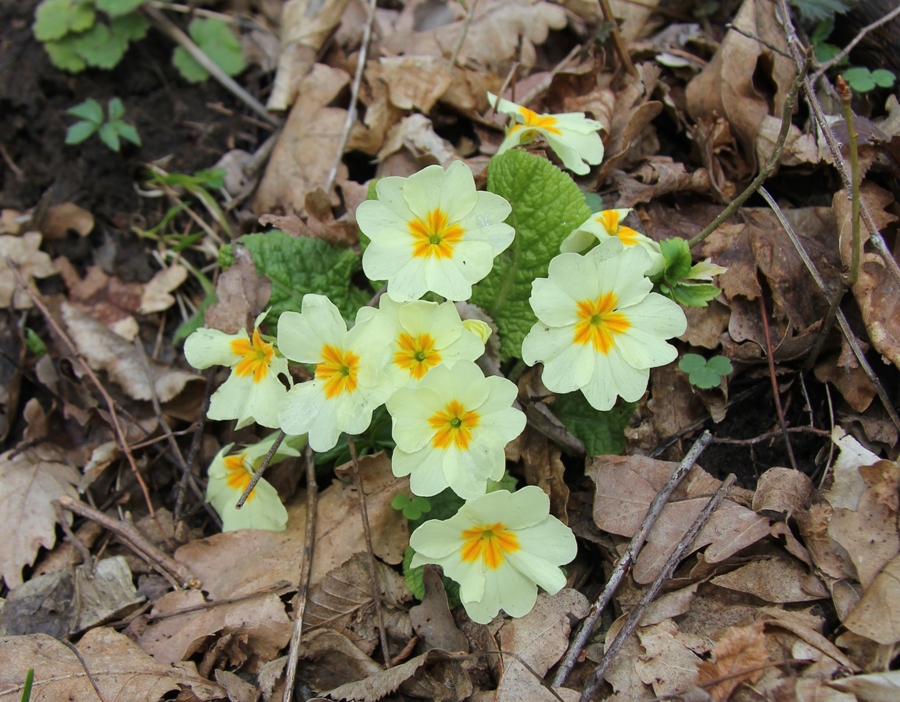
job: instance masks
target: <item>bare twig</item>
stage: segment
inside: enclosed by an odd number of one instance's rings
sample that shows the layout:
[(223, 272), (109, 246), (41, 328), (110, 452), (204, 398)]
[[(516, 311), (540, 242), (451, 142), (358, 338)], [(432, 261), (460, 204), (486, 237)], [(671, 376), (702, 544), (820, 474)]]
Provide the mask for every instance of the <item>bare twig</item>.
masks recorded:
[(367, 511), (364, 488), (359, 468), (359, 463), (353, 436), (349, 434), (347, 436), (354, 475), (355, 486), (358, 494), (360, 510), (367, 550), (368, 564), (371, 581), (373, 601), (375, 605), (376, 617), (379, 628), (380, 641), (383, 651), (384, 665), (385, 669), (391, 668), (391, 659), (387, 641), (386, 630), (381, 602), (380, 589)]
[(254, 472), (251, 480), (238, 500), (236, 504), (236, 509), (241, 509), (258, 482), (259, 482), (285, 437), (285, 433), (280, 430), (278, 435), (271, 446), (260, 465)]
[(101, 702), (107, 702), (100, 690), (84, 659), (75, 646), (65, 639), (59, 639), (61, 643), (71, 650), (78, 660), (82, 667), (97, 696)]
[(196, 61), (233, 95), (244, 102), (248, 107), (270, 124), (276, 127), (281, 126), (281, 121), (269, 114), (265, 107), (229, 76), (196, 45), (193, 40), (157, 9), (146, 3), (141, 9), (154, 25), (186, 50), (190, 55)]
[(793, 470), (797, 471), (798, 467), (794, 455), (782, 406), (776, 373), (774, 358), (774, 351), (772, 346), (769, 325), (764, 296), (760, 294), (759, 299), (760, 312), (763, 325), (764, 336), (769, 372), (777, 415)]
[(88, 548), (85, 545), (73, 532), (58, 502), (54, 502), (53, 505), (58, 521), (62, 528), (67, 540), (74, 546), (81, 556), (83, 563), (87, 566), (89, 574), (92, 578), (94, 570), (94, 566), (93, 559)]
[(303, 559), (301, 567), (294, 626), (286, 666), (283, 702), (290, 702), (293, 698), (293, 691), (300, 650), (300, 646), (303, 630), (303, 623), (310, 581), (311, 567), (314, 553), (317, 499), (318, 495), (313, 454), (311, 448), (307, 445), (303, 453), (306, 466), (307, 496), (307, 515)]
[[(215, 372), (207, 371), (207, 380), (200, 412), (185, 464), (185, 470), (180, 481), (173, 514), (173, 520), (176, 525), (181, 521), (183, 514), (184, 498), (187, 486), (189, 483), (198, 490), (192, 471), (193, 464), (198, 454), (203, 435), (203, 430), (208, 409)], [(204, 494), (198, 493), (199, 500), (204, 500)]]
[(746, 37), (759, 43), (767, 48), (771, 51), (791, 60), (792, 57), (782, 49), (756, 34), (747, 31), (729, 22), (725, 26), (726, 29), (734, 31)]
[(852, 211), (851, 220), (852, 240), (851, 261), (846, 281), (848, 287), (855, 285), (858, 279), (861, 252), (860, 233), (860, 172), (858, 158), (858, 136), (855, 128), (853, 111), (851, 106), (852, 94), (850, 87), (840, 75), (837, 80), (837, 87), (843, 110), (848, 133), (851, 176), (851, 207)]
[(616, 51), (620, 58), (624, 67), (629, 74), (634, 77), (639, 77), (639, 73), (635, 68), (632, 62), (623, 38), (608, 0), (600, 0), (600, 6), (605, 21), (611, 23), (613, 40)]
[(171, 618), (195, 612), (244, 601), (271, 594), (282, 594), (293, 589), (293, 585), (288, 581), (284, 580), (274, 584), (266, 588), (253, 592), (233, 597), (217, 600), (210, 601), (176, 610), (151, 614), (146, 617), (148, 622)]
[(132, 525), (126, 522), (112, 518), (80, 501), (65, 495), (59, 498), (58, 502), (62, 508), (98, 523), (124, 540), (126, 544), (171, 575), (184, 587), (198, 588), (202, 584), (189, 570), (186, 566), (164, 553), (151, 543)]
[(587, 702), (591, 699), (615, 656), (638, 625), (648, 606), (655, 598), (665, 581), (669, 579), (682, 558), (686, 554), (704, 525), (724, 498), (736, 479), (734, 474), (730, 474), (707, 503), (666, 561), (661, 571), (639, 600), (605, 653), (597, 667), (587, 679), (580, 698), (581, 702)]
[(667, 482), (651, 503), (639, 529), (618, 561), (605, 587), (593, 603), (587, 616), (583, 621), (554, 677), (553, 686), (558, 687), (563, 685), (587, 642), (592, 635), (595, 627), (603, 611), (611, 600), (618, 587), (629, 571), (652, 528), (675, 489), (692, 468), (712, 439), (710, 433), (706, 430), (694, 444), (674, 471)]
[[(712, 443), (742, 446), (751, 446), (774, 438), (785, 432), (782, 428), (777, 428), (763, 434), (747, 439), (736, 439), (721, 437), (714, 437)], [(831, 431), (810, 426), (787, 427), (787, 433), (807, 433), (825, 437), (831, 437)]]
[(457, 63), (458, 57), (466, 38), (476, 10), (478, 2), (478, 0), (472, 0), (466, 16), (464, 22), (460, 37), (451, 57), (450, 62), (451, 70)]
[(333, 164), (326, 179), (323, 189), (326, 194), (330, 193), (335, 181), (340, 164), (342, 160), (344, 149), (349, 139), (357, 113), (357, 103), (368, 51), (371, 39), (375, 17), (377, 0), (370, 0), (366, 22), (364, 28), (353, 82), (351, 86), (350, 102)]
[[(900, 430), (900, 419), (885, 389), (866, 358), (843, 312), (838, 309), (837, 318), (840, 327), (858, 362), (875, 388), (882, 403), (896, 427)], [(760, 187), (760, 193), (772, 209), (800, 256), (820, 290), (828, 297), (829, 292), (822, 277), (815, 264), (810, 258), (799, 238), (775, 201), (765, 188)]]
[(886, 24), (900, 16), (900, 4), (898, 6), (881, 18), (862, 28), (853, 40), (850, 41), (847, 46), (826, 62), (822, 63), (811, 77), (813, 85), (830, 69), (842, 61), (869, 32)]
[(800, 88), (806, 76), (809, 66), (808, 58), (802, 65), (787, 94), (783, 106), (781, 127), (772, 154), (748, 187), (729, 204), (714, 220), (688, 242), (689, 249), (695, 247), (709, 236), (723, 223), (734, 214), (745, 201), (759, 189), (774, 169), (781, 155), (791, 125), (794, 105)]

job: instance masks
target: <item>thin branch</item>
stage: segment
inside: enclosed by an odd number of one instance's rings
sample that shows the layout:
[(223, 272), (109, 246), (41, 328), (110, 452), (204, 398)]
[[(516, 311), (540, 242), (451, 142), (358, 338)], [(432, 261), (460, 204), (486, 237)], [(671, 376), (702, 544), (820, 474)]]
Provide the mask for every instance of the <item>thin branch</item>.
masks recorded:
[(612, 24), (612, 31), (613, 41), (616, 51), (629, 75), (639, 78), (640, 76), (632, 62), (617, 22), (608, 0), (599, 0), (602, 13), (605, 21)]
[(770, 42), (757, 35), (747, 31), (729, 22), (725, 25), (725, 29), (734, 31), (750, 39), (755, 41), (769, 49), (769, 50), (791, 60), (792, 57), (786, 52)]
[(763, 325), (764, 336), (769, 372), (777, 415), (786, 446), (789, 458), (793, 469), (798, 472), (798, 468), (790, 439), (781, 401), (774, 360), (774, 351), (772, 346), (769, 325), (764, 296), (760, 294), (759, 299), (760, 312)]
[(252, 110), (270, 124), (276, 127), (281, 126), (281, 121), (269, 114), (265, 107), (229, 76), (214, 62), (209, 57), (193, 40), (157, 9), (146, 3), (141, 9), (154, 25), (186, 50), (191, 57), (195, 60), (221, 84), (236, 97), (241, 100)]
[(353, 436), (347, 433), (348, 442), (354, 475), (355, 486), (358, 494), (361, 518), (362, 520), (367, 551), (369, 572), (372, 583), (372, 594), (379, 628), (380, 642), (383, 650), (384, 666), (388, 670), (391, 666), (391, 659), (388, 646), (380, 593), (379, 584), (369, 522), (368, 518), (364, 488), (359, 468), (359, 463)]
[(890, 22), (900, 16), (900, 4), (894, 9), (881, 18), (861, 29), (854, 39), (849, 42), (847, 46), (826, 62), (822, 63), (811, 77), (813, 85), (829, 70), (843, 60), (868, 33)]
[(851, 288), (857, 283), (859, 271), (861, 254), (860, 231), (860, 173), (858, 157), (858, 136), (855, 128), (853, 111), (851, 106), (852, 94), (850, 87), (840, 75), (837, 80), (837, 87), (843, 110), (848, 133), (851, 176), (851, 226), (852, 240), (851, 261), (846, 280), (847, 286)]
[[(180, 481), (176, 498), (173, 520), (177, 528), (178, 523), (182, 520), (183, 514), (184, 498), (189, 482), (197, 491), (196, 481), (193, 476), (192, 469), (198, 454), (203, 435), (203, 430), (210, 399), (213, 381), (216, 373), (207, 371), (207, 380), (201, 405), (200, 412), (185, 464), (185, 470)], [(204, 495), (200, 491), (198, 495), (200, 500), (204, 500)]]
[(587, 616), (582, 623), (554, 677), (553, 686), (558, 687), (563, 685), (587, 642), (592, 635), (602, 613), (611, 600), (617, 589), (629, 571), (652, 528), (675, 489), (692, 468), (712, 439), (711, 434), (706, 430), (693, 445), (650, 505), (641, 525), (625, 552), (619, 559), (605, 587), (593, 603)]
[(724, 498), (736, 479), (734, 474), (730, 474), (711, 498), (677, 545), (652, 584), (647, 589), (633, 609), (596, 668), (587, 679), (580, 698), (580, 702), (588, 702), (593, 696), (614, 658), (638, 625), (648, 606), (655, 598), (665, 581), (669, 579), (680, 561), (694, 542), (698, 534), (718, 506)]
[(94, 569), (93, 559), (88, 548), (85, 545), (73, 532), (58, 502), (54, 501), (53, 505), (58, 521), (64, 532), (67, 541), (78, 551), (82, 558), (82, 562), (87, 566), (89, 577), (93, 577)]
[(144, 557), (156, 564), (165, 571), (173, 576), (184, 587), (200, 588), (201, 583), (189, 570), (186, 566), (164, 553), (146, 539), (133, 525), (123, 521), (111, 518), (105, 514), (76, 499), (64, 495), (59, 498), (58, 503), (62, 508), (98, 523), (121, 538), (128, 545)]
[(465, 18), (460, 37), (451, 57), (450, 62), (451, 70), (457, 63), (458, 57), (466, 38), (476, 10), (478, 2), (478, 0), (471, 0), (471, 4)]
[(88, 668), (85, 660), (75, 646), (65, 639), (59, 639), (61, 643), (71, 650), (77, 658), (97, 696), (101, 702), (107, 702), (106, 699), (101, 692), (93, 676)]
[[(741, 446), (751, 446), (774, 438), (784, 433), (784, 429), (778, 428), (749, 439), (735, 439), (723, 437), (713, 437), (713, 443)], [(819, 436), (830, 437), (832, 433), (828, 430), (820, 429), (810, 426), (787, 427), (787, 433), (807, 433)]]
[(368, 51), (373, 29), (376, 11), (377, 0), (370, 0), (366, 22), (363, 33), (353, 82), (351, 88), (350, 102), (333, 164), (326, 179), (323, 189), (326, 194), (330, 193), (335, 181), (340, 164), (342, 160), (344, 150), (349, 139), (357, 113), (357, 103)]
[(255, 470), (251, 480), (236, 503), (236, 508), (241, 509), (258, 482), (262, 478), (263, 474), (271, 462), (286, 435), (281, 429), (278, 435), (258, 468)]
[(317, 500), (318, 495), (313, 454), (308, 444), (304, 450), (304, 460), (306, 464), (307, 498), (307, 513), (303, 560), (301, 566), (294, 626), (288, 656), (286, 669), (283, 702), (292, 702), (294, 684), (299, 657), (303, 628), (303, 623), (310, 582), (311, 568), (314, 552)]
[(146, 618), (148, 622), (156, 621), (175, 617), (198, 611), (202, 611), (214, 608), (220, 606), (228, 605), (271, 594), (282, 594), (289, 591), (293, 588), (292, 584), (288, 581), (284, 580), (274, 584), (266, 588), (253, 592), (241, 595), (223, 599), (210, 601), (176, 610), (149, 614)]
[(792, 121), (793, 110), (798, 93), (807, 73), (810, 61), (806, 60), (795, 78), (785, 99), (783, 107), (781, 127), (772, 154), (748, 187), (738, 196), (706, 227), (688, 242), (689, 249), (695, 247), (709, 236), (723, 223), (734, 214), (745, 201), (759, 189), (774, 169), (780, 158)]
[[(882, 403), (895, 426), (900, 430), (900, 419), (885, 389), (867, 360), (843, 312), (838, 309), (837, 318), (840, 327), (857, 360), (874, 387)], [(801, 257), (808, 270), (819, 288), (827, 297), (829, 292), (821, 275), (778, 205), (765, 188), (760, 188), (760, 193), (770, 206)]]

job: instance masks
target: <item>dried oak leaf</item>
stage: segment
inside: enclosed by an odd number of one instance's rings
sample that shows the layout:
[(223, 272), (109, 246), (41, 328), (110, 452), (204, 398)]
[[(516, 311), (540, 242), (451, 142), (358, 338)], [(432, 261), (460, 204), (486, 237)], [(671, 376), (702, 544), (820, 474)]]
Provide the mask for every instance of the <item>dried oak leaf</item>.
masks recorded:
[(853, 697), (863, 702), (893, 702), (900, 698), (900, 671), (888, 671), (884, 672), (855, 676), (827, 682), (825, 683), (836, 690), (852, 693)]
[(698, 685), (728, 676), (733, 676), (705, 689), (716, 702), (724, 702), (739, 685), (746, 681), (754, 683), (763, 675), (763, 669), (736, 675), (735, 674), (758, 667), (767, 662), (769, 658), (763, 633), (764, 622), (757, 622), (753, 625), (740, 627), (730, 627), (712, 649), (711, 654), (715, 658), (713, 662), (704, 661), (698, 665)]
[(51, 549), (56, 541), (57, 517), (51, 502), (64, 494), (77, 499), (75, 487), (81, 479), (78, 470), (66, 463), (62, 452), (51, 444), (40, 444), (17, 453), (10, 451), (0, 454), (0, 523), (7, 525), (5, 537), (0, 542), (0, 575), (11, 590), (23, 584), (21, 570), (23, 566), (32, 565), (40, 547)]
[(851, 631), (884, 645), (892, 645), (900, 640), (900, 614), (896, 605), (900, 600), (900, 556), (896, 556), (881, 570), (863, 594), (862, 598), (843, 623)]
[[(637, 532), (651, 503), (676, 467), (675, 463), (658, 461), (641, 456), (602, 456), (593, 458), (587, 474), (596, 485), (593, 513), (595, 523), (602, 530), (630, 538)], [(645, 584), (652, 581), (720, 483), (696, 465), (677, 489), (661, 513), (636, 561), (633, 575), (638, 583)], [(769, 534), (769, 520), (726, 498), (700, 532), (692, 545), (693, 551), (706, 546), (705, 561), (718, 563)]]
[(465, 653), (470, 652), (467, 638), (457, 626), (450, 610), (447, 596), (439, 569), (432, 565), (426, 565), (423, 574), (423, 581), (425, 588), (425, 595), (421, 603), (411, 608), (409, 612), (410, 623), (425, 648)]
[(17, 268), (27, 283), (31, 283), (34, 278), (44, 278), (58, 273), (48, 254), (39, 250), (42, 235), (37, 232), (27, 232), (21, 236), (0, 236), (0, 308), (27, 309), (34, 305), (25, 290), (20, 287), (10, 267), (10, 262)]
[(635, 663), (635, 671), (644, 683), (652, 686), (655, 694), (660, 696), (678, 693), (693, 685), (697, 677), (697, 667), (703, 663), (698, 654), (704, 650), (698, 646), (703, 639), (697, 636), (684, 634), (670, 618), (657, 624), (638, 628), (637, 634), (645, 652)]
[[(144, 653), (127, 637), (109, 628), (99, 628), (88, 631), (76, 646), (100, 692), (105, 700), (127, 700), (131, 702), (156, 702), (170, 691), (189, 689), (193, 694), (192, 699), (202, 701), (223, 699), (227, 695), (223, 689), (199, 676), (193, 663), (172, 666), (158, 663)], [(5, 663), (0, 668), (0, 702), (19, 702), (22, 696), (23, 683), (29, 669), (34, 669), (32, 700), (95, 700), (97, 695), (81, 663), (64, 644), (44, 634), (0, 638), (0, 659)]]
[(814, 592), (809, 592), (816, 586), (811, 586), (807, 569), (796, 559), (785, 556), (778, 556), (754, 561), (724, 575), (718, 576), (710, 580), (714, 584), (735, 591), (749, 593), (767, 602), (776, 603), (803, 602), (828, 598), (828, 590), (820, 583)]

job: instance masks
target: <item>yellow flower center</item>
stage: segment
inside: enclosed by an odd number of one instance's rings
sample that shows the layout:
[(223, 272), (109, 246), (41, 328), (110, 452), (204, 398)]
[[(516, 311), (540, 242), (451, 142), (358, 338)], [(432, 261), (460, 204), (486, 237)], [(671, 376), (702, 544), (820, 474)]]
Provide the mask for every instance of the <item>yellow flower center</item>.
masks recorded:
[(592, 343), (595, 350), (607, 355), (614, 345), (614, 335), (623, 333), (631, 327), (628, 318), (620, 312), (615, 311), (618, 301), (616, 296), (611, 291), (600, 295), (594, 300), (586, 300), (577, 303), (577, 312), (579, 320), (575, 325), (574, 343), (583, 345)]
[[(237, 493), (242, 494), (252, 480), (253, 474), (246, 459), (246, 453), (242, 453), (237, 455), (227, 456), (224, 460), (225, 468), (227, 473), (226, 478), (227, 485)], [(248, 497), (246, 502), (250, 502), (256, 496), (255, 489)]]
[(265, 379), (274, 355), (274, 349), (273, 345), (262, 340), (257, 329), (255, 328), (252, 339), (234, 339), (230, 345), (232, 353), (242, 358), (234, 367), (234, 371), (238, 377), (253, 376), (253, 383), (258, 383)]
[(316, 366), (315, 373), (316, 379), (324, 380), (324, 392), (327, 399), (333, 399), (344, 392), (353, 393), (357, 387), (357, 375), (359, 371), (360, 357), (352, 351), (344, 351), (336, 346), (324, 345), (321, 352), (323, 360)]
[(410, 375), (420, 381), (429, 370), (440, 363), (442, 359), (440, 352), (434, 348), (435, 341), (428, 333), (420, 334), (414, 338), (410, 334), (403, 332), (396, 341), (400, 349), (394, 355), (394, 363), (398, 366), (409, 371)]
[(560, 135), (561, 133), (560, 129), (556, 127), (557, 121), (555, 117), (548, 115), (540, 115), (529, 109), (524, 107), (520, 107), (519, 111), (524, 120), (524, 124), (515, 123), (510, 128), (510, 132), (514, 132), (518, 129), (541, 129), (551, 134)]
[(473, 562), (481, 559), (486, 567), (496, 570), (502, 565), (505, 559), (505, 554), (519, 551), (520, 547), (516, 533), (506, 528), (504, 524), (499, 522), (493, 524), (474, 527), (462, 532), (463, 544), (461, 551), (461, 557), (464, 562)]
[(407, 224), (413, 239), (413, 253), (414, 257), (428, 258), (433, 256), (439, 259), (447, 259), (452, 258), (455, 245), (461, 241), (466, 231), (457, 224), (449, 224), (448, 215), (438, 207), (427, 213), (425, 220), (417, 218)]
[(467, 411), (463, 405), (457, 400), (451, 400), (446, 406), (446, 410), (438, 411), (428, 419), (429, 425), (436, 430), (432, 443), (435, 449), (446, 449), (453, 443), (458, 449), (466, 450), (470, 443), (472, 430), (479, 425), (480, 417), (476, 411)]
[(614, 210), (608, 210), (600, 213), (595, 217), (596, 221), (603, 225), (609, 235), (614, 236), (619, 238), (624, 246), (632, 246), (638, 243), (639, 232), (631, 228), (620, 226), (619, 214)]

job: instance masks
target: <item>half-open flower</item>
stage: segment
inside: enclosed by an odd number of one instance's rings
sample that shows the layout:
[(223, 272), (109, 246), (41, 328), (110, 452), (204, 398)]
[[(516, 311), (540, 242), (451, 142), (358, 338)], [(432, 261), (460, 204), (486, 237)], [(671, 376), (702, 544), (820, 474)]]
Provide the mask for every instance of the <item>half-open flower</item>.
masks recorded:
[(277, 409), (287, 390), (278, 376), (282, 375), (291, 383), (286, 359), (278, 353), (273, 344), (261, 338), (258, 328), (265, 313), (257, 318), (252, 337), (243, 329), (236, 334), (226, 334), (216, 329), (200, 328), (185, 340), (184, 352), (188, 363), (199, 370), (215, 365), (232, 367), (231, 375), (211, 397), (208, 417), (215, 420), (237, 419), (237, 429), (254, 422), (273, 429), (279, 427)]
[(278, 415), (281, 428), (288, 434), (308, 434), (310, 446), (316, 451), (325, 451), (334, 447), (341, 432), (357, 434), (369, 427), (373, 410), (383, 403), (396, 387), (383, 371), (390, 359), (390, 345), (394, 335), (394, 325), (382, 312), (368, 313), (349, 331), (336, 306), (325, 296), (307, 293), (301, 302), (301, 313), (284, 312), (278, 322), (278, 345), (283, 354), (292, 361), (315, 365), (313, 380), (295, 385), (282, 401)]
[(412, 567), (430, 563), (440, 565), (446, 575), (460, 584), (460, 598), (470, 618), (485, 625), (496, 616), (501, 608), (510, 616), (522, 617), (535, 605), (538, 585), (552, 595), (565, 586), (566, 579), (559, 567), (571, 561), (576, 556), (577, 544), (572, 531), (549, 513), (550, 503), (546, 494), (537, 486), (529, 486), (513, 493), (501, 489), (467, 502), (454, 517), (443, 521), (433, 520), (425, 522), (411, 535), (410, 544), (416, 553), (411, 562)]
[[(229, 453), (235, 444), (228, 444), (216, 455), (209, 467), (206, 498), (223, 520), (223, 531), (242, 529), (262, 529), (276, 531), (284, 531), (289, 516), (274, 487), (263, 478), (259, 480), (239, 511), (236, 507), (236, 503), (250, 483), (263, 459), (279, 434), (273, 434), (262, 441), (248, 446), (241, 451)], [(282, 442), (270, 462), (270, 466), (290, 456), (299, 456), (299, 450), (305, 442), (304, 437), (291, 437)]]
[(590, 171), (589, 166), (601, 163), (604, 153), (604, 146), (597, 131), (603, 128), (601, 123), (585, 117), (584, 113), (539, 114), (525, 107), (488, 93), (488, 99), (498, 112), (512, 116), (514, 121), (507, 130), (506, 136), (497, 153), (501, 153), (515, 146), (527, 143), (538, 135), (543, 136), (559, 157), (566, 168), (579, 175), (585, 175)]
[(549, 265), (549, 277), (536, 279), (532, 285), (531, 306), (539, 320), (523, 341), (522, 356), (527, 365), (543, 362), (542, 381), (548, 389), (564, 393), (580, 389), (592, 406), (599, 410), (610, 410), (619, 395), (627, 401), (637, 401), (646, 389), (650, 368), (670, 363), (678, 351), (664, 340), (682, 334), (686, 328), (686, 318), (678, 304), (651, 291), (652, 283), (644, 275), (650, 264), (649, 255), (637, 245), (625, 250), (618, 239), (610, 239), (584, 255), (568, 253), (555, 257)]
[(426, 497), (435, 495), (448, 487), (466, 500), (485, 494), (488, 480), (500, 480), (505, 468), (505, 445), (520, 434), (526, 423), (524, 413), (512, 407), (517, 393), (516, 386), (505, 378), (493, 376), (486, 378), (475, 363), (468, 361), (457, 361), (452, 370), (443, 365), (435, 368), (414, 388), (400, 388), (385, 404), (393, 419), (392, 434), (396, 444), (392, 460), (392, 470), (397, 477), (410, 475), (410, 488), (414, 494)]
[[(379, 308), (395, 325), (396, 331), (391, 347), (391, 359), (385, 370), (398, 387), (416, 385), (432, 369), (441, 363), (451, 368), (459, 360), (475, 361), (484, 351), (484, 344), (479, 336), (465, 327), (453, 302), (436, 303), (420, 300), (401, 303), (394, 301), (387, 293), (380, 298)], [(378, 313), (373, 308), (362, 308), (358, 315), (358, 322)]]
[(582, 253), (598, 243), (614, 238), (619, 239), (624, 247), (640, 246), (649, 254), (652, 264), (645, 274), (650, 277), (663, 270), (665, 263), (658, 243), (632, 228), (621, 223), (633, 209), (627, 209), (604, 210), (593, 215), (572, 232), (561, 244), (560, 249), (561, 253)]
[(397, 301), (417, 300), (429, 290), (453, 301), (467, 300), (472, 294), (471, 285), (485, 278), (493, 267), (493, 259), (513, 242), (514, 230), (503, 222), (511, 212), (510, 203), (496, 194), (477, 191), (471, 171), (463, 162), (453, 162), (446, 172), (439, 166), (430, 166), (407, 178), (387, 177), (380, 179), (375, 187), (379, 199), (363, 202), (357, 209), (357, 220), (361, 230), (371, 240), (363, 256), (363, 271), (372, 280), (387, 280), (389, 293)]

